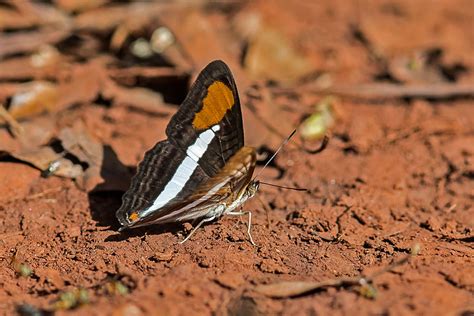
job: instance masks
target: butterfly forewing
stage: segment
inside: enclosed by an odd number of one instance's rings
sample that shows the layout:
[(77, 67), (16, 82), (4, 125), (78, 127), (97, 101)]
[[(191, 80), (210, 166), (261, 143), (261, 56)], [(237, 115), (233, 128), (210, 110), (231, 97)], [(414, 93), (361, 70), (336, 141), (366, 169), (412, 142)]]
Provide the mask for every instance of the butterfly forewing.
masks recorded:
[(209, 176), (217, 174), (229, 158), (239, 150), (244, 144), (244, 138), (240, 102), (235, 82), (227, 65), (221, 61), (213, 61), (199, 75), (185, 100), (171, 120), (166, 130), (168, 139), (184, 151), (188, 148), (203, 131), (213, 129), (217, 136), (211, 142), (204, 153), (200, 164)]
[[(228, 162), (243, 146), (244, 140), (240, 104), (236, 86), (229, 68), (222, 61), (213, 61), (201, 72), (185, 100), (166, 128), (168, 139), (157, 144), (148, 151), (140, 164), (129, 189), (122, 198), (122, 205), (116, 214), (121, 224), (126, 227), (141, 226), (151, 222), (172, 221), (180, 218), (170, 214), (182, 209), (180, 216), (186, 211), (192, 212), (191, 208), (184, 207), (206, 196), (203, 191), (198, 197), (197, 190), (221, 172)], [(224, 188), (232, 181), (228, 180), (210, 201), (221, 195), (225, 199)]]

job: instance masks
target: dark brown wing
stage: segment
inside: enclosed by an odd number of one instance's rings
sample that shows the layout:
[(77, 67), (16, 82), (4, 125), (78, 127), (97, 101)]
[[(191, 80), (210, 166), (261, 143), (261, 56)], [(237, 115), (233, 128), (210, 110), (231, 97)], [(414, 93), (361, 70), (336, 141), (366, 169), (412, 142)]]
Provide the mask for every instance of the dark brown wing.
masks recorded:
[(131, 186), (122, 198), (123, 202), (116, 215), (122, 225), (128, 227), (150, 222), (143, 219), (151, 217), (158, 218), (165, 216), (178, 205), (188, 203), (198, 187), (209, 180), (220, 172), (227, 162), (243, 145), (243, 136), (242, 121), (239, 98), (231, 72), (222, 61), (214, 61), (201, 72), (185, 100), (171, 120), (167, 128), (168, 139), (157, 144), (145, 154), (144, 160), (139, 164), (137, 173), (132, 180)]
[(237, 88), (230, 70), (224, 62), (218, 60), (212, 62), (200, 73), (183, 103), (171, 120), (166, 130), (169, 141), (184, 151), (193, 143), (199, 133), (214, 126), (219, 125), (221, 129), (216, 133), (218, 137), (211, 143), (209, 148), (204, 155), (204, 160), (200, 163), (204, 171), (210, 176), (217, 174), (231, 156), (244, 145), (244, 137), (240, 102)]
[(162, 209), (160, 212), (153, 212), (133, 223), (132, 226), (138, 227), (156, 223), (183, 221), (204, 217), (211, 217), (209, 213), (221, 203), (226, 202), (232, 202), (249, 183), (253, 174), (256, 162), (256, 156), (255, 149), (250, 147), (243, 147), (235, 154), (218, 174), (198, 187), (195, 192), (186, 199)]

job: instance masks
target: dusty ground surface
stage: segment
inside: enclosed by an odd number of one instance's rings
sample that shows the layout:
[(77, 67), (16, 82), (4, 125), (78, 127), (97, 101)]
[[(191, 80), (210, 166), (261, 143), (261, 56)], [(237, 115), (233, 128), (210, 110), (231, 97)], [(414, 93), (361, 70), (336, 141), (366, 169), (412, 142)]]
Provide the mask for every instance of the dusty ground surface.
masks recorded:
[[(393, 314), (470, 315), (474, 314), (474, 114), (472, 94), (452, 92), (451, 88), (474, 85), (474, 10), (472, 1), (343, 1), (308, 5), (301, 1), (262, 1), (249, 3), (133, 6), (99, 1), (80, 6), (88, 1), (54, 1), (54, 6), (32, 6), (21, 3), (0, 6), (0, 49), (0, 100), (20, 126), (1, 124), (0, 129), (0, 309), (5, 316), (26, 309), (69, 314), (158, 315), (258, 315)], [(428, 87), (428, 93), (414, 97), (405, 91), (389, 98), (373, 86), (368, 96), (339, 95), (333, 106), (337, 109), (328, 149), (316, 156), (303, 149), (299, 135), (278, 155), (275, 164), (263, 172), (262, 179), (276, 184), (309, 188), (307, 193), (262, 186), (259, 195), (267, 209), (255, 198), (244, 207), (253, 212), (253, 237), (258, 246), (251, 246), (245, 232), (245, 219), (224, 218), (199, 230), (187, 244), (178, 244), (190, 226), (151, 227), (120, 234), (114, 213), (121, 203), (120, 197), (145, 150), (164, 137), (166, 124), (185, 94), (188, 83), (205, 64), (214, 59), (223, 59), (231, 66), (240, 89), (247, 143), (271, 153), (299, 121), (314, 112), (314, 105), (326, 96), (321, 87), (353, 87), (358, 84), (390, 83), (402, 87)], [(405, 263), (374, 277), (375, 299), (356, 286), (331, 287), (298, 296), (274, 299), (256, 291), (256, 286), (283, 281), (317, 281), (370, 274), (405, 256), (416, 243), (421, 251)], [(130, 49), (140, 37), (149, 38), (152, 31), (163, 24), (175, 34), (177, 42), (161, 54), (139, 57)], [(89, 301), (69, 309), (57, 299), (80, 288), (86, 291)], [(29, 103), (17, 98), (39, 81), (51, 84)], [(57, 158), (61, 161), (60, 176), (41, 177), (41, 171)], [(15, 101), (25, 107), (23, 114), (13, 111)], [(441, 97), (434, 94), (446, 88), (451, 92)], [(282, 61), (273, 53), (287, 52)]]

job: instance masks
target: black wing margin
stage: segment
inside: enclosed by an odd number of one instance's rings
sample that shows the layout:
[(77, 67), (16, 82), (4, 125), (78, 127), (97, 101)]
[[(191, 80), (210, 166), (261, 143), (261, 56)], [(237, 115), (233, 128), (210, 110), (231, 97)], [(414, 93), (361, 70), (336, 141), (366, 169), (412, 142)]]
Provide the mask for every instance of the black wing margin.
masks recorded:
[[(216, 102), (207, 103), (208, 108), (206, 112), (212, 114), (220, 112), (221, 108), (226, 106), (230, 107), (222, 118), (219, 123), (220, 129), (217, 133), (217, 137), (213, 140), (203, 158), (200, 162), (201, 166), (210, 178), (218, 173), (231, 156), (235, 154), (244, 144), (244, 139), (241, 109), (239, 97), (236, 85), (234, 79), (230, 70), (226, 64), (220, 60), (216, 60), (207, 65), (198, 76), (190, 91), (177, 112), (170, 121), (166, 130), (169, 141), (173, 143), (184, 151), (192, 144), (203, 129), (196, 128), (193, 124), (196, 114), (203, 110), (204, 105), (203, 101), (210, 93), (217, 94), (215, 98)], [(232, 92), (233, 104), (226, 105), (220, 104), (224, 99), (219, 94), (223, 93), (219, 89), (211, 91), (209, 88), (217, 82), (221, 82)]]

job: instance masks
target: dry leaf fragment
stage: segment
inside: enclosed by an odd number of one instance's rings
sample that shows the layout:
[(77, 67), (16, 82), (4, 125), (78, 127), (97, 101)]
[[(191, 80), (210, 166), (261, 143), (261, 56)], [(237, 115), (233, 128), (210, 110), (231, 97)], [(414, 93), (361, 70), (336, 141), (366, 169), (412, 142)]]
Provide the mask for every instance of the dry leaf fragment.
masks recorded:
[(56, 107), (58, 98), (58, 90), (56, 85), (52, 83), (44, 81), (36, 81), (34, 82), (24, 84), (15, 95), (13, 95), (9, 109), (9, 113), (13, 118), (18, 119), (31, 117), (46, 112), (51, 112)]
[(82, 122), (78, 121), (72, 128), (65, 128), (60, 131), (58, 137), (61, 141), (63, 148), (68, 152), (72, 154), (82, 162), (86, 163), (87, 166), (82, 177), (76, 179), (79, 186), (87, 191), (91, 190), (99, 183), (103, 182), (103, 178), (101, 176), (101, 169), (104, 153), (102, 144), (89, 133)]
[(88, 10), (99, 7), (104, 4), (110, 1), (108, 0), (54, 0), (55, 4), (62, 9), (69, 12), (80, 12)]
[(6, 7), (0, 7), (0, 30), (7, 29), (13, 29), (28, 28), (34, 26), (35, 22), (35, 19), (24, 16), (24, 14)]
[(114, 296), (117, 295), (123, 295), (121, 296), (128, 294), (130, 291), (128, 287), (125, 284), (118, 280), (111, 280), (105, 284), (105, 288), (107, 293)]
[(0, 152), (3, 151), (8, 153), (17, 152), (21, 152), (27, 150), (33, 150), (47, 144), (53, 136), (55, 132), (55, 121), (50, 117), (42, 116), (44, 117), (38, 117), (34, 120), (21, 122), (19, 126), (22, 132), (14, 137), (4, 128), (0, 129)]
[(38, 51), (33, 53), (30, 58), (30, 63), (33, 67), (38, 68), (42, 68), (55, 65), (57, 64), (60, 58), (60, 54), (58, 50), (53, 46), (49, 45), (42, 45), (38, 50)]
[(89, 294), (87, 290), (83, 288), (75, 288), (73, 290), (61, 293), (58, 300), (53, 304), (52, 309), (55, 310), (67, 310), (75, 308), (81, 305), (89, 304), (90, 299)]
[(15, 272), (19, 277), (29, 277), (33, 272), (32, 268), (26, 263), (21, 261), (15, 256), (12, 259), (12, 265)]
[(30, 56), (13, 57), (0, 62), (0, 80), (10, 80), (23, 81), (35, 79), (57, 78), (60, 73), (60, 69), (67, 67), (61, 55), (54, 46), (46, 45), (41, 47)]
[(23, 130), (21, 126), (8, 112), (1, 103), (0, 106), (0, 119), (1, 117), (0, 123), (2, 123), (2, 120), (6, 122), (14, 136), (17, 137), (21, 136)]
[(58, 166), (56, 169), (54, 174), (60, 176), (74, 179), (79, 178), (83, 175), (83, 171), (80, 165), (73, 164), (70, 160), (63, 158), (61, 154), (56, 152), (50, 147), (42, 147), (27, 151), (29, 150), (18, 152), (11, 152), (10, 154), (14, 157), (22, 161), (28, 162), (37, 168), (41, 170), (45, 170), (49, 167), (52, 162), (57, 162)]
[(130, 48), (131, 53), (136, 57), (143, 59), (146, 59), (151, 57), (154, 53), (149, 42), (145, 39), (143, 38), (139, 38), (137, 39), (131, 43)]
[(275, 31), (270, 29), (263, 29), (250, 41), (244, 63), (245, 67), (254, 78), (263, 79), (270, 79), (287, 84), (293, 83), (298, 79), (310, 73), (311, 65), (300, 55), (292, 48), (289, 42), (282, 35)]
[(113, 100), (115, 105), (126, 105), (146, 112), (169, 115), (175, 112), (176, 108), (165, 103), (161, 94), (146, 88), (127, 88), (116, 84), (109, 79), (105, 84), (102, 92), (105, 97)]
[(266, 285), (261, 285), (256, 287), (255, 291), (266, 296), (278, 298), (291, 297), (298, 296), (323, 287), (330, 286), (334, 284), (334, 282), (315, 282), (293, 281), (287, 281)]
[(70, 73), (70, 80), (60, 83), (59, 88), (59, 98), (57, 106), (55, 110), (59, 111), (69, 107), (75, 104), (82, 104), (93, 101), (99, 95), (103, 82), (107, 81), (105, 68), (109, 58), (103, 57), (105, 58), (100, 58), (94, 59), (85, 64), (75, 66)]
[(260, 285), (255, 287), (255, 291), (266, 296), (276, 298), (283, 298), (299, 296), (328, 287), (358, 286), (361, 291), (360, 293), (367, 298), (375, 298), (376, 294), (375, 288), (371, 288), (371, 284), (375, 278), (382, 274), (390, 271), (408, 262), (411, 257), (418, 255), (420, 248), (419, 244), (415, 242), (410, 253), (404, 256), (379, 270), (374, 272), (367, 276), (360, 275), (355, 277), (345, 277), (326, 280), (320, 282), (302, 281), (286, 281), (265, 285)]
[(168, 48), (175, 43), (175, 38), (172, 32), (167, 27), (161, 26), (163, 27), (158, 27), (152, 34), (150, 41), (150, 44), (153, 51), (160, 54), (162, 53)]
[(79, 30), (89, 30), (97, 32), (104, 32), (113, 30), (114, 28), (125, 24), (130, 29), (136, 29), (145, 26), (158, 17), (165, 7), (171, 5), (171, 4), (156, 2), (137, 2), (126, 5), (105, 6), (87, 11), (80, 14), (75, 18), (74, 23), (75, 28)]
[(300, 129), (301, 136), (305, 139), (319, 139), (323, 137), (334, 124), (337, 118), (337, 114), (335, 110), (335, 104), (339, 101), (335, 98), (330, 96), (321, 100), (315, 107), (315, 111), (313, 114), (303, 121), (299, 129)]
[(161, 19), (173, 35), (178, 45), (173, 45), (164, 51), (163, 54), (167, 59), (172, 61), (181, 69), (187, 70), (192, 68), (201, 69), (210, 62), (210, 51), (213, 59), (222, 59), (228, 64), (239, 83), (239, 89), (244, 91), (247, 85), (246, 76), (241, 75), (241, 67), (237, 64), (235, 56), (231, 55), (227, 49), (227, 45), (223, 44), (219, 31), (201, 11), (190, 9), (173, 11), (173, 14), (162, 14)]
[(254, 79), (274, 80), (286, 84), (290, 84), (311, 72), (311, 65), (306, 58), (295, 49), (291, 42), (275, 29), (271, 28), (263, 22), (259, 14), (254, 12), (246, 12), (236, 15), (233, 21), (233, 27), (243, 40), (248, 41), (248, 47), (244, 59), (244, 67)]
[(0, 35), (0, 59), (6, 55), (31, 52), (46, 44), (53, 44), (58, 42), (70, 34), (69, 28), (46, 28), (33, 32), (22, 32), (6, 35)]

